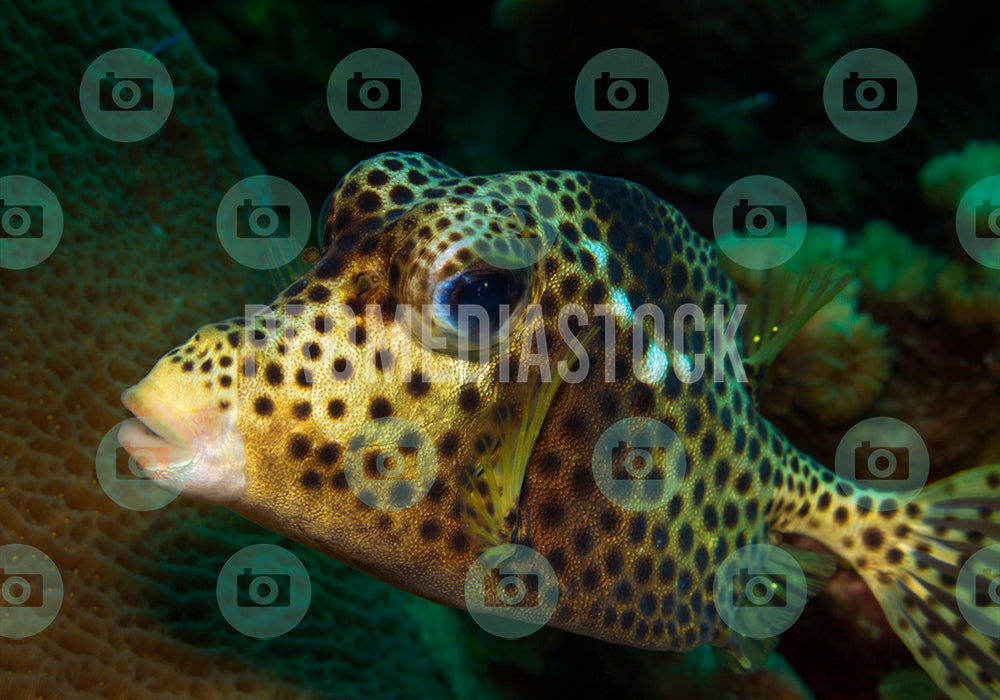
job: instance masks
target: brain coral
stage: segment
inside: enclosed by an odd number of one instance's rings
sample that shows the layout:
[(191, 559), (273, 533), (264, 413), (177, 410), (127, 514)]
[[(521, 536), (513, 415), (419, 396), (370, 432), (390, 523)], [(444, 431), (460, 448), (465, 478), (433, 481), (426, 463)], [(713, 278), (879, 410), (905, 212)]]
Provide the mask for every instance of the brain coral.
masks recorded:
[[(23, 543), (42, 549), (60, 567), (65, 591), (61, 612), (45, 631), (22, 640), (0, 639), (0, 698), (29, 698), (390, 697), (402, 692), (443, 698), (462, 691), (490, 698), (493, 694), (463, 676), (463, 659), (436, 662), (422, 639), (420, 606), (431, 606), (292, 544), (314, 580), (311, 613), (290, 635), (266, 642), (242, 637), (223, 622), (215, 605), (214, 579), (223, 561), (243, 545), (281, 540), (224, 511), (176, 502), (159, 511), (139, 513), (120, 508), (103, 493), (95, 478), (95, 450), (102, 436), (126, 416), (118, 400), (121, 389), (140, 378), (156, 358), (206, 320), (241, 314), (244, 303), (266, 301), (273, 290), (263, 274), (252, 274), (225, 256), (213, 232), (217, 200), (235, 181), (260, 169), (248, 154), (214, 88), (215, 73), (203, 63), (166, 2), (130, 0), (100, 3), (49, 0), (5, 6), (0, 32), (4, 58), (0, 82), (4, 118), (0, 133), (1, 174), (22, 173), (42, 180), (57, 194), (66, 217), (61, 245), (42, 265), (26, 270), (0, 269), (0, 308), (4, 309), (0, 344), (0, 544)], [(108, 141), (89, 128), (78, 107), (78, 82), (86, 66), (100, 53), (117, 47), (151, 48), (167, 38), (181, 38), (158, 55), (172, 75), (176, 93), (173, 111), (163, 131), (134, 145)], [(465, 619), (453, 610), (432, 624), (468, 630)]]

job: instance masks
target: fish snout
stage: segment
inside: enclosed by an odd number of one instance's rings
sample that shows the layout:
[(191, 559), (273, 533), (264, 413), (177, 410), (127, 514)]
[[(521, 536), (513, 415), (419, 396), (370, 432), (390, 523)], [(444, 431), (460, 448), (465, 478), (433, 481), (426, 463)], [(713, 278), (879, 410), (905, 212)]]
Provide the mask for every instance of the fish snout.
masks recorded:
[[(216, 503), (230, 503), (239, 497), (246, 482), (244, 445), (238, 426), (238, 405), (233, 371), (219, 369), (219, 358), (200, 357), (183, 346), (163, 357), (140, 382), (124, 391), (121, 396), (122, 403), (136, 418), (120, 427), (118, 439), (142, 475), (173, 492)], [(189, 344), (203, 340), (197, 334)]]

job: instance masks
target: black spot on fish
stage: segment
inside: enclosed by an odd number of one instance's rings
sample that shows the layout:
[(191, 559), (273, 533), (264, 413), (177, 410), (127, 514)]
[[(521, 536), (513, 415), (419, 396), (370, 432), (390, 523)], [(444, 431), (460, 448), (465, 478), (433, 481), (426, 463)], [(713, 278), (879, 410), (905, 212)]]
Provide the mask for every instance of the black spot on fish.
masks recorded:
[(632, 518), (629, 528), (629, 540), (631, 544), (637, 544), (642, 542), (645, 537), (647, 525), (647, 520), (645, 514), (640, 512)]
[(274, 407), (273, 401), (269, 397), (261, 396), (254, 400), (254, 409), (257, 414), (264, 417), (271, 415), (273, 413)]
[(668, 584), (672, 583), (675, 577), (675, 566), (672, 559), (664, 559), (661, 563), (657, 570), (658, 576), (663, 583)]
[(334, 378), (341, 381), (344, 381), (350, 378), (353, 372), (353, 368), (349, 360), (343, 357), (337, 357), (332, 364), (332, 373)]
[(752, 485), (752, 478), (749, 471), (742, 471), (737, 477), (734, 483), (737, 492), (742, 495), (746, 494), (750, 489)]
[(293, 459), (301, 461), (308, 455), (312, 447), (312, 442), (309, 437), (303, 434), (296, 433), (291, 435), (288, 441), (286, 449), (288, 456)]
[(338, 461), (342, 453), (342, 448), (337, 442), (328, 442), (320, 446), (316, 453), (318, 461), (328, 467)]
[(480, 392), (476, 386), (470, 384), (462, 388), (459, 394), (458, 401), (459, 408), (464, 412), (469, 413), (476, 410), (479, 406), (480, 402)]
[(616, 508), (608, 508), (600, 515), (600, 526), (604, 532), (609, 533), (616, 531), (619, 527), (621, 522), (621, 516)]
[(633, 567), (633, 574), (637, 583), (644, 584), (649, 580), (653, 572), (653, 557), (645, 556), (639, 558), (635, 563)]
[(722, 522), (725, 529), (730, 530), (734, 529), (739, 523), (739, 512), (737, 507), (731, 500), (724, 505), (723, 509)]
[(300, 482), (302, 486), (308, 489), (315, 489), (322, 485), (322, 477), (318, 471), (310, 470), (303, 473), (300, 478)]
[(392, 404), (386, 397), (378, 396), (372, 399), (369, 404), (369, 414), (372, 419), (382, 418), (391, 416), (393, 412)]
[(539, 509), (539, 519), (542, 526), (549, 529), (557, 527), (563, 521), (564, 510), (562, 505), (555, 499), (549, 499), (542, 503)]
[(621, 573), (623, 566), (623, 558), (621, 554), (618, 550), (614, 550), (605, 556), (604, 565), (606, 573), (610, 576), (616, 576)]
[(430, 382), (423, 373), (417, 372), (410, 377), (409, 381), (403, 382), (410, 397), (419, 398), (425, 396), (430, 389)]
[(694, 540), (693, 530), (689, 524), (685, 523), (681, 527), (679, 532), (678, 541), (681, 553), (686, 554), (692, 549)]
[(438, 454), (442, 457), (449, 458), (453, 457), (457, 452), (461, 439), (459, 433), (453, 430), (444, 434), (437, 445)]
[(441, 524), (435, 519), (428, 519), (422, 523), (419, 529), (419, 533), (422, 538), (426, 540), (433, 540), (438, 538), (441, 533)]
[(283, 370), (277, 363), (271, 362), (266, 365), (264, 373), (265, 380), (272, 386), (276, 386), (282, 383), (283, 379)]

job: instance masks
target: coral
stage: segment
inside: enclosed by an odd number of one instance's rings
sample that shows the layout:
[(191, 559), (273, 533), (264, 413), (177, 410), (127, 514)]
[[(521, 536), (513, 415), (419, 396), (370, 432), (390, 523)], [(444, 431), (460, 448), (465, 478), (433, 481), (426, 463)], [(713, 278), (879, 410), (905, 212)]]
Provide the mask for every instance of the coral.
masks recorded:
[[(952, 151), (932, 157), (918, 172), (918, 178), (927, 202), (933, 206), (953, 216), (959, 202), (967, 189), (980, 180), (1000, 173), (1000, 142), (993, 140), (971, 140), (965, 143), (961, 151)], [(1000, 202), (1000, 191), (995, 198)]]
[[(810, 224), (800, 247), (781, 267), (785, 269), (800, 272), (817, 263), (830, 264), (843, 257), (848, 245), (847, 235), (843, 229), (823, 224)], [(768, 279), (772, 272), (742, 266), (723, 253), (720, 260), (724, 270), (738, 285), (745, 292), (752, 293), (758, 291)], [(740, 250), (753, 251), (756, 239), (737, 237), (731, 232), (719, 238), (716, 243), (726, 243), (725, 248), (733, 251), (741, 258), (747, 257), (741, 254)], [(793, 246), (791, 239), (784, 236), (778, 228), (772, 245)], [(852, 289), (851, 293), (856, 294), (857, 289)]]
[(922, 309), (917, 305), (927, 302), (934, 289), (936, 277), (945, 264), (944, 258), (933, 254), (930, 249), (915, 244), (911, 238), (901, 233), (888, 221), (874, 220), (865, 224), (843, 258), (866, 287), (866, 293), (876, 297), (883, 303), (908, 307), (917, 312), (928, 310), (926, 306)]
[[(977, 347), (1000, 318), (1000, 273), (978, 265), (963, 265), (915, 242), (885, 220), (871, 220), (856, 235), (848, 236), (842, 229), (812, 223), (801, 247), (782, 268), (800, 272), (813, 265), (834, 265), (855, 279), (831, 302), (818, 312), (780, 354), (762, 387), (761, 400), (766, 414), (774, 418), (802, 412), (825, 424), (843, 425), (872, 408), (891, 378), (892, 358), (903, 350), (914, 356), (913, 346), (920, 344), (924, 353), (930, 345), (917, 339), (929, 329), (914, 327), (914, 320), (941, 326), (959, 327), (981, 339), (967, 347)], [(747, 295), (766, 285), (773, 271), (747, 269), (722, 256), (723, 267)], [(734, 240), (736, 245), (753, 246), (752, 239)], [(982, 359), (987, 363), (992, 355), (987, 353)], [(997, 375), (995, 368), (984, 377)]]
[[(0, 697), (248, 698), (450, 696), (458, 692), (485, 693), (460, 674), (461, 657), (443, 672), (428, 653), (413, 606), (428, 605), (304, 548), (288, 544), (310, 570), (314, 595), (309, 616), (289, 635), (264, 642), (243, 637), (223, 622), (215, 604), (215, 576), (222, 562), (243, 545), (281, 540), (222, 509), (176, 502), (159, 511), (142, 513), (121, 509), (102, 492), (95, 477), (95, 450), (102, 436), (126, 416), (118, 398), (121, 390), (141, 377), (156, 358), (207, 320), (243, 314), (243, 303), (268, 301), (273, 291), (267, 275), (243, 269), (224, 254), (215, 235), (215, 209), (222, 194), (241, 177), (259, 172), (215, 91), (215, 72), (205, 66), (166, 1), (127, 0), (96, 4), (51, 0), (7, 6), (0, 27), (5, 59), (0, 85), (4, 114), (0, 150), (3, 173), (27, 174), (43, 180), (57, 195), (65, 213), (66, 229), (58, 249), (41, 265), (25, 270), (0, 269), (0, 305), (5, 310), (0, 348), (0, 544), (25, 543), (46, 552), (60, 569), (66, 594), (59, 614), (45, 631), (22, 640), (0, 639)], [(105, 140), (90, 128), (79, 112), (78, 79), (90, 61), (105, 50), (126, 46), (148, 49), (175, 35), (181, 39), (158, 54), (172, 75), (176, 92), (173, 111), (164, 129), (144, 142), (125, 144)], [(473, 625), (458, 614), (439, 623), (456, 635)]]
[(905, 313), (924, 319), (940, 319), (948, 324), (962, 326), (987, 326), (1000, 320), (1000, 272), (972, 263), (961, 264), (914, 242), (911, 237), (899, 232), (888, 221), (875, 220), (868, 222), (838, 258), (857, 277), (863, 288), (862, 295), (867, 303), (884, 307), (887, 312)]
[(948, 318), (954, 323), (962, 325), (991, 324), (1000, 323), (1000, 271), (990, 269), (980, 265), (964, 266), (953, 261), (946, 264), (936, 279), (935, 292)]
[(870, 314), (858, 311), (854, 300), (843, 293), (821, 309), (789, 343), (771, 369), (762, 389), (762, 404), (767, 407), (808, 411), (821, 420), (840, 423), (860, 416), (882, 391), (888, 378), (893, 353), (887, 343), (887, 328), (875, 322)]

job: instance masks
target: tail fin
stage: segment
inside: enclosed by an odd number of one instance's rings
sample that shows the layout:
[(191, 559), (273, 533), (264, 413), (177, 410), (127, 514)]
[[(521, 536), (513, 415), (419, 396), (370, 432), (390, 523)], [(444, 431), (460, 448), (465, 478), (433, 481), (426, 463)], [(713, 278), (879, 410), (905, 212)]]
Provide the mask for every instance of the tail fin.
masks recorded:
[(799, 532), (823, 542), (852, 564), (876, 597), (895, 631), (934, 681), (950, 698), (983, 700), (1000, 698), (1000, 464), (974, 468), (928, 486), (911, 502), (895, 510), (867, 510), (862, 494), (846, 485), (850, 498), (840, 488), (845, 484), (817, 464), (810, 463), (805, 480), (821, 484), (818, 500), (814, 491), (807, 508), (789, 490), (775, 503), (773, 528), (785, 532)]
[(1000, 584), (1000, 477), (1000, 465), (990, 465), (964, 472), (926, 487), (920, 496), (887, 523), (881, 563), (859, 568), (860, 573), (877, 598), (895, 631), (942, 690), (954, 698), (1000, 698), (1000, 586), (991, 585), (993, 577)]

